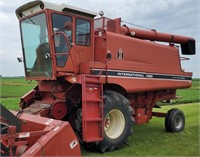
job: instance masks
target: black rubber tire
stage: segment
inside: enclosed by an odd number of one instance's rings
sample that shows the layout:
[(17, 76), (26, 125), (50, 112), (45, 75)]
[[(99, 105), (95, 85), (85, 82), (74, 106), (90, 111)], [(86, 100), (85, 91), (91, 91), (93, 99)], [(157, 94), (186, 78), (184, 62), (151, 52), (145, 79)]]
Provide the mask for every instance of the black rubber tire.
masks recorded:
[(1, 150), (4, 152), (0, 152), (0, 156), (2, 157), (6, 157), (10, 156), (10, 149), (7, 147), (2, 143), (0, 144), (1, 146)]
[(177, 109), (173, 109), (169, 110), (165, 119), (165, 128), (167, 132), (172, 132), (172, 133), (176, 132), (180, 132), (183, 131), (183, 130), (185, 126), (185, 118), (184, 114), (181, 110)]
[(119, 149), (125, 144), (127, 144), (128, 138), (132, 133), (132, 124), (133, 126), (132, 112), (133, 110), (129, 104), (130, 104), (129, 100), (127, 99), (122, 95), (116, 92), (112, 91), (106, 91), (104, 97), (104, 119), (106, 118), (107, 114), (114, 110), (117, 111), (118, 111), (123, 115), (125, 124), (122, 133), (117, 138), (113, 138), (113, 139), (108, 136), (107, 135), (104, 129), (104, 138), (102, 142), (96, 143), (96, 149), (103, 153), (103, 152), (108, 151), (112, 151), (118, 149)]

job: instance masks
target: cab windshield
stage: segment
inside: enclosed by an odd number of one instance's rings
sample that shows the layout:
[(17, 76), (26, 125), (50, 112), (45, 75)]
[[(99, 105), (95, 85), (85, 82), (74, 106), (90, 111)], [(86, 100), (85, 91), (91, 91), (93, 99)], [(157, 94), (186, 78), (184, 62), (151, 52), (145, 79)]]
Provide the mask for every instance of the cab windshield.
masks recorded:
[(30, 18), (26, 18), (21, 22), (22, 42), (24, 56), (25, 68), (26, 77), (51, 77), (52, 75), (52, 69), (50, 53), (49, 42), (48, 37), (48, 33), (45, 12), (41, 14), (37, 15)]

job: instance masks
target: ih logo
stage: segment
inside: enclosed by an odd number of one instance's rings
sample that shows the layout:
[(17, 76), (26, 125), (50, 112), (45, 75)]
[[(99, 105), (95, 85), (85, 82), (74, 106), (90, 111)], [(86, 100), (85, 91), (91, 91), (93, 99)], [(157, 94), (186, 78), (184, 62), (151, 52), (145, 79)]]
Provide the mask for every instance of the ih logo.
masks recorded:
[(124, 59), (124, 53), (122, 49), (120, 48), (118, 51), (118, 59)]

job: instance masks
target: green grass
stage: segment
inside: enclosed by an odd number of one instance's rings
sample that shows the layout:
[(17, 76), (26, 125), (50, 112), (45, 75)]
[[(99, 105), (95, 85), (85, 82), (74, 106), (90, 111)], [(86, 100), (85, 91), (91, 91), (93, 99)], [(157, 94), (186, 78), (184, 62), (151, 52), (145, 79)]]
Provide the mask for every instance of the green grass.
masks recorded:
[(36, 82), (35, 81), (29, 82), (31, 81), (27, 81), (23, 78), (1, 78), (0, 99), (0, 103), (4, 105), (6, 108), (14, 110), (19, 109), (19, 107), (20, 97), (22, 96), (32, 89), (36, 86)]
[[(200, 103), (199, 104), (200, 99), (199, 90), (200, 88), (199, 79), (195, 79), (191, 88), (185, 89), (177, 90), (177, 95), (184, 97), (178, 100), (174, 100), (171, 105), (163, 106), (162, 109), (155, 109), (155, 111), (159, 110), (160, 111), (167, 112), (168, 109), (175, 108), (179, 108), (184, 111), (186, 118), (186, 126), (183, 132), (179, 133), (167, 133), (164, 128), (164, 118), (153, 118), (149, 123), (142, 125), (137, 125), (133, 126), (134, 134), (129, 137), (129, 144), (124, 146), (123, 149), (117, 150), (113, 152), (107, 152), (103, 154), (91, 152), (82, 149), (82, 155), (87, 156), (200, 156), (199, 147), (199, 142), (200, 136), (199, 130), (200, 120), (198, 116), (199, 115)], [(1, 78), (1, 88), (0, 99), (1, 103), (9, 109), (15, 110), (19, 109), (19, 105), (20, 97), (27, 93), (30, 90), (35, 87), (36, 83), (34, 81), (30, 83), (23, 78)]]
[(195, 102), (200, 102), (200, 95), (199, 90), (193, 89), (185, 89), (183, 90), (179, 90), (177, 91), (177, 95), (182, 97), (182, 98), (174, 100), (173, 101), (174, 104), (190, 103)]
[(198, 79), (193, 79), (192, 83), (192, 87), (188, 89), (181, 89), (177, 90), (177, 95), (183, 97), (180, 99), (174, 100), (174, 103), (182, 104), (183, 103), (199, 102), (200, 102), (200, 80)]
[(19, 106), (20, 98), (4, 98), (2, 99), (1, 99), (0, 103), (4, 105), (7, 109), (12, 110), (19, 110)]
[(2, 78), (1, 81), (1, 98), (7, 98), (16, 97), (20, 97), (26, 93), (30, 90), (35, 87), (36, 83), (33, 81), (34, 82), (27, 81), (23, 78)]

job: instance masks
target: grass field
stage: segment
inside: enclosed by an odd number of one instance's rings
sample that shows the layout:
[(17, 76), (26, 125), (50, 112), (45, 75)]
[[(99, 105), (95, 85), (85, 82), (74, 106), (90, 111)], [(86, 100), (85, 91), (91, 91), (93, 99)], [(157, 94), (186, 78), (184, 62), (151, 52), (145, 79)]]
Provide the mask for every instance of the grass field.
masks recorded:
[[(114, 151), (115, 152), (109, 152), (102, 154), (87, 151), (82, 148), (82, 155), (87, 156), (200, 156), (199, 148), (200, 132), (199, 133), (200, 119), (199, 115), (200, 109), (200, 98), (199, 91), (200, 87), (198, 79), (193, 80), (193, 86), (189, 89), (183, 89), (177, 91), (177, 95), (184, 97), (178, 100), (174, 100), (171, 105), (164, 105), (161, 109), (157, 109), (165, 112), (169, 109), (174, 108), (180, 108), (185, 113), (186, 119), (186, 126), (183, 132), (174, 134), (166, 132), (164, 128), (164, 118), (153, 118), (148, 124), (140, 125), (133, 126), (134, 134), (129, 137), (129, 144), (124, 146), (123, 149)], [(0, 100), (3, 105), (10, 109), (19, 109), (18, 104), (21, 96), (33, 88), (36, 84), (33, 80), (33, 82), (26, 81), (22, 78), (1, 78), (1, 89)]]
[(174, 100), (174, 104), (179, 104), (196, 102), (200, 102), (200, 80), (198, 79), (193, 79), (192, 86), (191, 88), (187, 89), (181, 89), (177, 90), (177, 94), (178, 96), (182, 96), (183, 98), (176, 100)]
[(20, 97), (27, 93), (30, 90), (36, 86), (36, 82), (32, 81), (33, 82), (27, 81), (23, 78), (1, 78), (0, 98), (1, 103), (8, 108), (13, 110), (18, 109), (19, 109), (19, 105)]

